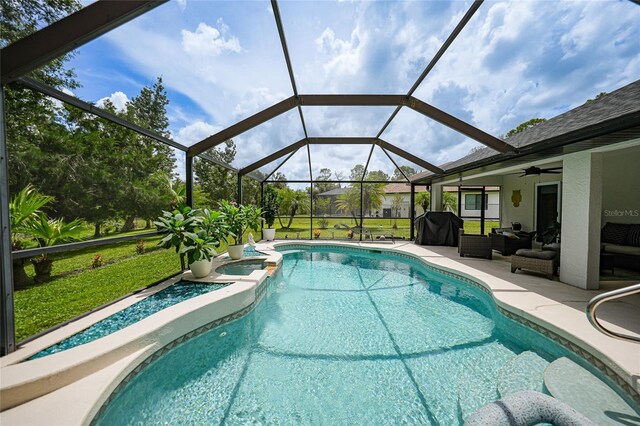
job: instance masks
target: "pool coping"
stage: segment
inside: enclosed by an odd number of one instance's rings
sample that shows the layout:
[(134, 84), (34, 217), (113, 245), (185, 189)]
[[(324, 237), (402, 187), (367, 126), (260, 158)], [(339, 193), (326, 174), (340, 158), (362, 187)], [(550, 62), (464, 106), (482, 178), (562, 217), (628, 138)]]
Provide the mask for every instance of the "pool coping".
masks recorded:
[[(119, 333), (117, 332), (81, 346), (21, 364), (26, 365), (39, 360), (60, 361), (50, 358), (78, 349), (74, 355), (100, 359), (99, 368), (90, 371), (85, 369), (82, 375), (61, 386), (50, 387), (51, 381), (61, 380), (58, 374), (49, 375), (45, 383), (49, 385), (39, 397), (33, 398), (0, 413), (0, 420), (13, 424), (51, 424), (51, 417), (43, 418), (44, 413), (59, 412), (59, 423), (89, 424), (106, 404), (117, 394), (117, 390), (148, 364), (184, 341), (212, 328), (245, 315), (258, 303), (266, 288), (266, 270), (252, 272), (250, 276), (226, 276), (215, 273), (215, 269), (224, 263), (219, 255), (220, 264), (213, 267), (210, 275), (200, 280), (206, 282), (235, 282), (223, 289), (189, 299), (190, 309), (171, 309), (186, 303), (175, 305), (151, 316), (130, 327), (146, 322), (134, 340), (135, 344), (117, 346), (118, 339), (105, 340)], [(491, 296), (500, 313), (532, 328), (582, 356), (592, 363), (638, 401), (638, 375), (629, 370), (628, 360), (620, 360), (615, 353), (624, 342), (599, 335), (606, 345), (589, 343), (591, 336), (575, 336), (571, 327), (555, 318), (543, 318), (511, 300), (504, 301), (494, 292), (515, 285), (433, 252), (426, 248), (402, 241), (394, 245), (359, 242), (295, 241), (258, 242), (256, 249), (264, 252), (268, 267), (280, 266), (283, 255), (275, 250), (286, 248), (324, 246), (366, 251), (382, 251), (419, 261), (427, 267), (457, 278), (478, 288)], [(179, 277), (174, 277), (154, 288), (154, 293), (179, 280), (199, 281), (186, 273)], [(9, 366), (3, 367), (3, 390), (5, 386), (5, 373)], [(76, 362), (70, 366), (71, 370), (79, 368)], [(624, 351), (636, 349), (631, 346), (624, 346)], [(23, 387), (31, 385), (23, 381)], [(92, 353), (95, 349), (99, 356)], [(105, 357), (105, 353), (113, 355)]]

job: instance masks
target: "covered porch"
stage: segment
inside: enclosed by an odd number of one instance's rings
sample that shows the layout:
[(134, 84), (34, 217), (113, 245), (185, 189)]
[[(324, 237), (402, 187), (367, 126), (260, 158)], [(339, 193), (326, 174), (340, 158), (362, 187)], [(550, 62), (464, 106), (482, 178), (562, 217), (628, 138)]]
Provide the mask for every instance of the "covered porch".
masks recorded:
[[(623, 245), (602, 245), (601, 230), (607, 223), (634, 225), (640, 224), (640, 199), (633, 183), (640, 181), (640, 140), (634, 140), (579, 151), (496, 168), (488, 171), (481, 168), (432, 184), (431, 210), (444, 211), (443, 194), (453, 186), (458, 186), (461, 195), (469, 188), (500, 187), (500, 227), (507, 228), (519, 223), (525, 232), (535, 232), (532, 249), (539, 249), (543, 243), (543, 234), (556, 220), (560, 224), (556, 241), (560, 243), (559, 268), (559, 281), (578, 287), (591, 290), (633, 284), (640, 280), (640, 248), (628, 243), (625, 235)], [(482, 233), (487, 234), (491, 232), (494, 222), (485, 221)], [(615, 252), (619, 250), (625, 253), (625, 259), (621, 263)], [(509, 256), (505, 259), (494, 251), (494, 255), (503, 263), (509, 261)], [(639, 256), (635, 267), (632, 256), (634, 252)]]

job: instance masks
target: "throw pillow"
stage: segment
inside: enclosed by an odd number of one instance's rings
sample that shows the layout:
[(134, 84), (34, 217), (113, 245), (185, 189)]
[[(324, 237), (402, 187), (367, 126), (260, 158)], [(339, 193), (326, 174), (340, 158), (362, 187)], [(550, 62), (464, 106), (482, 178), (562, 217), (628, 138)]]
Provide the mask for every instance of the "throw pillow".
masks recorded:
[(630, 229), (627, 235), (626, 244), (627, 245), (636, 247), (640, 247), (640, 224), (636, 225), (631, 225)]
[(519, 237), (515, 234), (511, 232), (504, 232), (503, 235), (504, 235), (511, 239), (519, 239)]
[(627, 239), (627, 235), (630, 229), (630, 225), (626, 224), (622, 224), (612, 223), (607, 222), (602, 230), (601, 235), (601, 242), (606, 243), (621, 245), (625, 245)]

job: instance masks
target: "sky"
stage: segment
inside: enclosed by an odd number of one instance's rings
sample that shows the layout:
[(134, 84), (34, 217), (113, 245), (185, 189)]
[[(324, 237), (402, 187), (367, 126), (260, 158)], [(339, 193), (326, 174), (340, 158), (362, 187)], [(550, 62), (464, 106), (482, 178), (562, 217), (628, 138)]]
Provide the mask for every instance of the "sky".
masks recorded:
[[(550, 118), (576, 107), (601, 92), (610, 92), (640, 78), (640, 7), (629, 1), (486, 1), (413, 95), (497, 137), (532, 117)], [(271, 6), (269, 1), (173, 0), (79, 48), (69, 65), (74, 68), (82, 86), (73, 92), (82, 99), (100, 104), (107, 97), (120, 107), (161, 75), (170, 101), (168, 109), (172, 138), (188, 146), (193, 144), (293, 94)], [(406, 94), (471, 4), (467, 1), (365, 1), (280, 1), (279, 6), (299, 94), (340, 93)], [(380, 137), (436, 165), (460, 158), (480, 144), (405, 107)], [(375, 136), (395, 108), (389, 107), (302, 107), (309, 136)], [(232, 165), (242, 167), (305, 137), (298, 113), (295, 109), (234, 138), (238, 153)], [(356, 163), (365, 164), (371, 146), (319, 146), (310, 147), (314, 176), (324, 166), (347, 174)], [(303, 148), (280, 169), (291, 179), (309, 179), (308, 152)], [(393, 173), (394, 166), (378, 147), (372, 155), (370, 168)], [(269, 174), (278, 163), (260, 169)], [(392, 154), (399, 165), (412, 165)]]

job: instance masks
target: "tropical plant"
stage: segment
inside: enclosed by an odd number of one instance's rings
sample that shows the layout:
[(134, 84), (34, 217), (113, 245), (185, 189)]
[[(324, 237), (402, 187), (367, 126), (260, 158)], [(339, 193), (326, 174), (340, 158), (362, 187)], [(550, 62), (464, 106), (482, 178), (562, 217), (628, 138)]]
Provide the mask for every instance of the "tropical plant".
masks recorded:
[(447, 211), (457, 212), (458, 208), (457, 195), (457, 193), (449, 192), (444, 192), (442, 193), (443, 201), (443, 208), (446, 212)]
[[(279, 194), (281, 199), (280, 209), (278, 211), (278, 217), (281, 227), (289, 229), (293, 222), (295, 215), (300, 212), (301, 213), (308, 212), (310, 204), (309, 194), (304, 191), (298, 190), (294, 190), (286, 187), (279, 190)], [(281, 214), (289, 214), (289, 219), (288, 223), (285, 227), (282, 222)]]
[(204, 208), (206, 209), (197, 210), (197, 215), (199, 219), (199, 227), (206, 232), (207, 235), (221, 242), (226, 242), (227, 230), (224, 214), (219, 211), (211, 210)]
[(12, 250), (19, 250), (23, 248), (18, 234), (24, 234), (28, 233), (30, 223), (37, 220), (43, 212), (41, 210), (44, 206), (53, 201), (54, 197), (49, 196), (39, 193), (33, 186), (29, 184), (16, 194), (11, 200), (9, 205), (10, 215), (10, 222), (12, 234)]
[(205, 229), (200, 229), (197, 233), (189, 232), (185, 232), (184, 245), (179, 254), (187, 256), (188, 264), (190, 265), (197, 261), (204, 260), (210, 260), (216, 256), (217, 252), (216, 248), (220, 246), (220, 241), (207, 233)]
[(185, 206), (186, 200), (186, 185), (179, 180), (173, 180), (171, 175), (165, 175), (166, 182), (165, 184), (168, 190), (171, 197), (171, 203), (170, 208), (173, 210), (179, 207), (181, 208)]
[(176, 209), (171, 212), (163, 211), (163, 215), (154, 222), (160, 234), (165, 236), (157, 243), (164, 248), (169, 248), (174, 247), (176, 252), (180, 255), (181, 269), (186, 270), (185, 255), (181, 250), (184, 242), (186, 233), (193, 233), (196, 229), (199, 223), (200, 219), (197, 215), (198, 212), (185, 205), (184, 207)]
[(337, 197), (335, 202), (337, 209), (343, 212), (352, 216), (356, 224), (356, 226), (360, 226), (359, 222), (360, 200), (360, 194), (358, 190), (354, 187), (350, 187), (342, 194)]
[(430, 192), (424, 191), (426, 192), (420, 192), (415, 195), (415, 203), (419, 204), (422, 208), (423, 212), (427, 212), (429, 208), (431, 196)]
[(397, 219), (400, 215), (401, 208), (403, 203), (404, 203), (404, 198), (401, 193), (398, 193), (394, 194), (391, 200), (392, 209), (394, 212), (394, 216), (395, 220), (394, 223), (397, 223)]
[[(74, 240), (80, 239), (84, 230), (83, 222), (77, 219), (70, 222), (66, 223), (61, 219), (50, 219), (44, 214), (40, 214), (36, 220), (28, 221), (28, 227), (25, 231), (35, 239), (40, 247), (46, 247)], [(40, 282), (49, 281), (51, 274), (53, 261), (46, 253), (31, 260), (34, 265), (36, 274), (35, 281)]]
[(232, 240), (234, 245), (242, 244), (244, 233), (249, 229), (257, 229), (260, 225), (262, 210), (250, 205), (245, 206), (224, 200), (219, 203), (221, 212), (224, 216), (224, 222), (226, 226), (226, 233)]
[[(335, 205), (338, 209), (352, 216), (357, 227), (362, 226), (359, 220), (360, 204), (360, 192), (359, 187), (353, 187), (353, 186), (346, 189), (344, 193), (337, 197)], [(384, 196), (384, 184), (369, 184), (365, 183), (362, 192), (362, 206), (364, 210), (370, 212), (379, 209), (382, 205), (382, 200)]]
[(282, 201), (279, 194), (277, 190), (271, 186), (267, 186), (264, 193), (263, 205), (264, 217), (266, 228), (272, 228), (275, 221), (276, 216), (280, 207)]
[(326, 217), (326, 215), (318, 219), (318, 224), (320, 228), (321, 229), (325, 229), (327, 228), (329, 224), (329, 220)]

